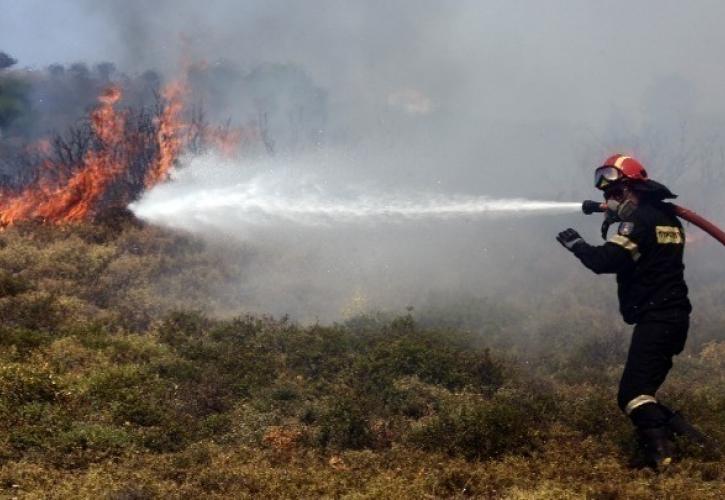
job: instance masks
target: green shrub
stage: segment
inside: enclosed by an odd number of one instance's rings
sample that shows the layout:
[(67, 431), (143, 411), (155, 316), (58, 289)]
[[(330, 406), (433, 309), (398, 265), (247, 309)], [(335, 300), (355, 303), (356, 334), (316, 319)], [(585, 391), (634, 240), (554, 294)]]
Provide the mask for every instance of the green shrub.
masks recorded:
[(391, 410), (393, 414), (400, 415), (408, 418), (417, 419), (426, 416), (439, 409), (442, 401), (446, 398), (450, 396), (450, 392), (440, 386), (429, 384), (422, 382), (415, 376), (398, 379), (394, 383), (395, 396), (388, 402), (388, 406)]
[(479, 399), (467, 397), (449, 399), (434, 416), (424, 418), (414, 424), (408, 435), (408, 442), (424, 450), (445, 452), (451, 455), (464, 457), (468, 459), (484, 459), (510, 453), (523, 453), (531, 450), (534, 445), (536, 433), (542, 430), (542, 416), (532, 413), (531, 408), (515, 395), (506, 395), (487, 399)]
[(10, 404), (19, 405), (32, 402), (51, 402), (55, 400), (60, 390), (57, 382), (52, 373), (43, 368), (14, 363), (0, 365), (0, 398)]
[(158, 488), (150, 484), (140, 484), (136, 482), (131, 482), (109, 492), (104, 496), (104, 500), (152, 500), (159, 497)]
[(320, 427), (315, 440), (319, 446), (340, 449), (358, 449), (368, 447), (373, 444), (373, 438), (366, 412), (361, 406), (359, 401), (352, 398), (342, 396), (331, 400), (321, 414), (316, 423)]
[(211, 414), (204, 418), (200, 425), (200, 436), (211, 438), (219, 438), (231, 431), (233, 424), (232, 418), (229, 414), (223, 413), (218, 414)]
[(96, 460), (111, 455), (117, 455), (134, 447), (134, 437), (121, 427), (111, 426), (97, 423), (81, 422), (75, 422), (67, 429), (53, 436), (52, 442), (62, 454), (86, 452), (92, 454), (92, 458)]
[[(626, 330), (612, 326), (611, 316), (598, 298), (600, 288), (557, 286), (533, 305), (520, 301), (526, 294), (507, 294), (506, 300), (433, 297), (424, 311), (411, 314), (370, 313), (339, 324), (306, 326), (259, 315), (222, 320), (212, 312), (238, 305), (219, 301), (220, 290), (239, 273), (244, 252), (212, 249), (195, 240), (131, 221), (51, 227), (32, 223), (5, 229), (0, 238), (0, 497), (48, 496), (137, 498), (270, 495), (275, 496), (516, 497), (580, 497), (630, 491), (635, 496), (685, 496), (693, 491), (717, 499), (722, 487), (721, 461), (681, 447), (685, 458), (665, 484), (644, 473), (628, 471), (620, 463), (635, 447), (629, 422), (616, 407), (614, 395), (626, 348)], [(675, 408), (686, 408), (687, 418), (722, 442), (725, 438), (725, 399), (722, 388), (723, 353), (719, 285), (698, 294), (708, 311), (693, 320), (695, 347), (679, 358), (659, 396)]]
[(93, 406), (100, 410), (110, 410), (115, 423), (122, 425), (127, 422), (142, 426), (154, 426), (164, 422), (169, 412), (168, 403), (164, 401), (168, 388), (164, 386), (163, 382), (147, 372), (134, 365), (123, 365), (119, 367), (113, 367), (92, 376), (89, 382), (89, 388), (87, 395)]
[(150, 364), (149, 370), (162, 377), (177, 382), (190, 384), (202, 382), (203, 368), (189, 360), (181, 359), (177, 357), (168, 356), (158, 360), (153, 360)]
[(19, 357), (26, 357), (32, 351), (42, 346), (49, 344), (52, 340), (52, 336), (45, 331), (33, 330), (21, 327), (0, 326), (0, 346), (14, 347)]
[(352, 360), (354, 353), (360, 346), (354, 337), (346, 330), (336, 327), (324, 327), (317, 325), (304, 329), (290, 327), (284, 323), (279, 325), (280, 329), (284, 331), (276, 340), (281, 348), (286, 354), (285, 363), (290, 369), (306, 378), (317, 380), (323, 380), (337, 375), (348, 366)]
[(424, 383), (441, 386), (450, 390), (469, 388), (477, 392), (491, 393), (503, 383), (505, 370), (502, 363), (492, 358), (488, 349), (472, 347), (469, 335), (446, 331), (422, 331), (408, 316), (395, 320), (378, 334), (365, 339), (366, 344), (360, 349), (365, 354), (356, 356), (346, 371), (348, 384), (359, 394), (372, 395), (394, 409), (401, 396), (394, 386), (395, 381), (407, 377), (416, 377)]
[(152, 451), (158, 453), (175, 452), (184, 449), (194, 436), (195, 429), (187, 425), (182, 421), (169, 421), (164, 426), (154, 427), (144, 430), (143, 435), (143, 446)]
[(158, 328), (159, 336), (160, 340), (178, 349), (186, 345), (190, 339), (196, 338), (200, 338), (204, 332), (208, 329), (210, 322), (202, 313), (195, 311), (174, 311), (167, 315), (167, 316)]
[(31, 289), (30, 283), (25, 279), (4, 270), (0, 270), (0, 297), (16, 296)]
[(557, 419), (561, 422), (585, 436), (620, 435), (629, 431), (630, 423), (622, 414), (617, 406), (616, 397), (616, 387), (605, 388), (588, 384), (582, 384), (562, 389), (558, 395), (559, 405)]
[(94, 369), (97, 365), (101, 365), (107, 362), (107, 358), (100, 349), (93, 349), (83, 345), (75, 335), (59, 337), (45, 348), (42, 353), (49, 366), (54, 372), (65, 375), (73, 374), (80, 376)]
[(40, 291), (36, 292), (32, 291), (10, 297), (0, 298), (0, 319), (4, 326), (15, 326), (32, 330), (52, 329), (58, 326), (63, 320), (62, 311), (58, 304), (56, 297), (49, 293)]
[(106, 353), (113, 362), (119, 364), (126, 364), (130, 363), (141, 364), (149, 363), (153, 360), (162, 358), (168, 351), (165, 346), (161, 345), (152, 338), (147, 335), (129, 335), (127, 336), (114, 338), (108, 345), (106, 349)]
[(69, 418), (64, 414), (59, 406), (50, 402), (40, 401), (24, 403), (11, 406), (5, 417), (3, 424), (8, 430), (10, 442), (16, 450), (43, 449), (51, 449), (53, 439), (69, 425)]

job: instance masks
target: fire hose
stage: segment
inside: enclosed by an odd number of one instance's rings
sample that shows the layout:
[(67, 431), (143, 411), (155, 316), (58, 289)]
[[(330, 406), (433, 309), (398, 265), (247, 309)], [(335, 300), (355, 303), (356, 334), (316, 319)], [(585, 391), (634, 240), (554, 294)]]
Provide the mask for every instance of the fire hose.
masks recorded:
[[(672, 203), (667, 203), (672, 207), (675, 214), (679, 217), (693, 224), (703, 230), (722, 244), (725, 245), (725, 232), (714, 224), (695, 212), (691, 210)], [(588, 215), (594, 213), (602, 213), (607, 211), (607, 204), (590, 200), (585, 200), (582, 205), (582, 211)]]

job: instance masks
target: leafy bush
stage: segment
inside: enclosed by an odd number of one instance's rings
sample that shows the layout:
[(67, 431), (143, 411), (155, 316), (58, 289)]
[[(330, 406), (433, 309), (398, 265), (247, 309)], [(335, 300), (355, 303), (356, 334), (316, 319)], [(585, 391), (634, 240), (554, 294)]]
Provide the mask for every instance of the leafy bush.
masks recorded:
[[(240, 255), (225, 256), (188, 237), (162, 231), (123, 217), (107, 222), (58, 228), (29, 224), (6, 229), (0, 237), (0, 496), (41, 496), (52, 489), (61, 497), (76, 497), (335, 496), (459, 497), (463, 495), (537, 497), (616, 495), (685, 496), (693, 490), (716, 499), (724, 484), (722, 460), (700, 455), (682, 445), (682, 468), (667, 480), (667, 490), (652, 478), (623, 469), (624, 455), (635, 446), (629, 423), (617, 408), (614, 396), (626, 346), (624, 330), (613, 328), (609, 317), (582, 304), (582, 297), (547, 297), (540, 316), (530, 320), (511, 298), (503, 305), (493, 299), (443, 300), (413, 314), (370, 313), (339, 324), (303, 326), (287, 320), (253, 315), (221, 320), (204, 296), (234, 274)], [(708, 328), (694, 327), (702, 341), (679, 358), (660, 396), (717, 439), (725, 439), (722, 352), (719, 301), (713, 298)]]
[(152, 426), (161, 424), (167, 417), (168, 406), (165, 402), (168, 390), (160, 379), (156, 379), (149, 373), (134, 365), (121, 365), (107, 370), (93, 376), (88, 382), (89, 386), (87, 396), (93, 403), (97, 410), (110, 412), (116, 424), (122, 425), (128, 422), (141, 426)]
[(19, 276), (15, 275), (3, 270), (0, 270), (0, 297), (15, 296), (28, 290), (31, 288), (30, 283), (26, 280)]
[(316, 440), (318, 444), (324, 447), (330, 447), (340, 449), (358, 449), (371, 446), (373, 442), (373, 437), (365, 409), (355, 400), (349, 397), (340, 396), (331, 400), (322, 413), (317, 422), (319, 430)]
[(18, 405), (34, 402), (50, 402), (56, 400), (60, 388), (52, 373), (42, 368), (15, 363), (0, 364), (0, 397), (9, 404)]
[(492, 458), (503, 454), (524, 453), (533, 449), (536, 435), (544, 430), (542, 423), (546, 420), (543, 415), (537, 415), (525, 403), (531, 396), (523, 394), (507, 394), (501, 393), (490, 399), (480, 399), (464, 395), (460, 398), (449, 398), (435, 415), (423, 418), (414, 425), (408, 436), (408, 442), (425, 450), (440, 451), (470, 459)]
[(32, 351), (51, 342), (52, 336), (47, 332), (29, 329), (21, 327), (16, 327), (0, 326), (0, 346), (7, 347), (12, 347), (17, 353), (18, 357), (25, 357)]

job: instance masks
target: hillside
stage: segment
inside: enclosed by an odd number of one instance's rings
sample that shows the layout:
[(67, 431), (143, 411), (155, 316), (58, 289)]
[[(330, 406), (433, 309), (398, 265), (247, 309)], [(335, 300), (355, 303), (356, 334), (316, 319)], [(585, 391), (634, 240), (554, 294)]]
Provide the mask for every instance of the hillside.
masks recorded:
[[(626, 467), (635, 447), (632, 430), (615, 406), (616, 385), (626, 351), (626, 337), (612, 334), (610, 325), (586, 309), (571, 314), (572, 297), (557, 297), (548, 304), (550, 316), (568, 319), (540, 328), (550, 336), (531, 347), (522, 305), (485, 299), (393, 314), (371, 312), (334, 325), (301, 325), (284, 318), (249, 316), (235, 309), (235, 296), (218, 293), (242, 277), (246, 250), (212, 248), (190, 237), (144, 225), (122, 212), (88, 223), (57, 227), (27, 223), (8, 228), (0, 235), (0, 496), (24, 498), (105, 498), (120, 499), (228, 497), (346, 497), (647, 498), (721, 498), (725, 487), (725, 462), (679, 442), (682, 459), (663, 475)], [(662, 395), (720, 442), (725, 442), (725, 340), (717, 284), (700, 298), (702, 324), (685, 354), (679, 357)]]

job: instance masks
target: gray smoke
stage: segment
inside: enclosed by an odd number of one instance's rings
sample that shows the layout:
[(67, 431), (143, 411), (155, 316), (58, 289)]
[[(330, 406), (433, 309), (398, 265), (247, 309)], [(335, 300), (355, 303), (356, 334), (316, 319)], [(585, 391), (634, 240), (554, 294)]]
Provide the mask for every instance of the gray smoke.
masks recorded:
[[(0, 48), (27, 66), (109, 60), (125, 73), (134, 74), (153, 69), (169, 76), (178, 73), (181, 60), (204, 61), (209, 70), (194, 81), (205, 93), (204, 105), (212, 117), (240, 125), (267, 119), (269, 141), (240, 161), (239, 180), (248, 178), (272, 156), (292, 184), (311, 175), (325, 183), (325, 192), (344, 198), (348, 185), (374, 193), (430, 193), (438, 197), (480, 197), (568, 201), (598, 196), (591, 186), (592, 169), (611, 153), (622, 151), (638, 155), (653, 176), (683, 196), (681, 202), (725, 224), (723, 152), (725, 148), (725, 69), (718, 63), (725, 36), (719, 22), (725, 14), (723, 2), (703, 1), (694, 6), (673, 0), (650, 3), (511, 0), (439, 2), (434, 0), (293, 2), (276, 0), (199, 2), (195, 0), (17, 2), (0, 0)], [(524, 286), (531, 297), (545, 292), (565, 274), (584, 284), (592, 280), (553, 241), (555, 231), (574, 225), (589, 239), (597, 242), (599, 221), (571, 213), (523, 218), (416, 220), (405, 224), (306, 228), (290, 225), (282, 231), (250, 231), (244, 242), (259, 246), (261, 256), (241, 287), (244, 305), (271, 312), (294, 312), (306, 317), (335, 318), (349, 300), (376, 306), (399, 307), (415, 303), (436, 289), (489, 296)], [(702, 258), (687, 263), (694, 281), (711, 271)], [(714, 250), (705, 243), (691, 244), (690, 255)], [(205, 232), (210, 240), (222, 236)]]

